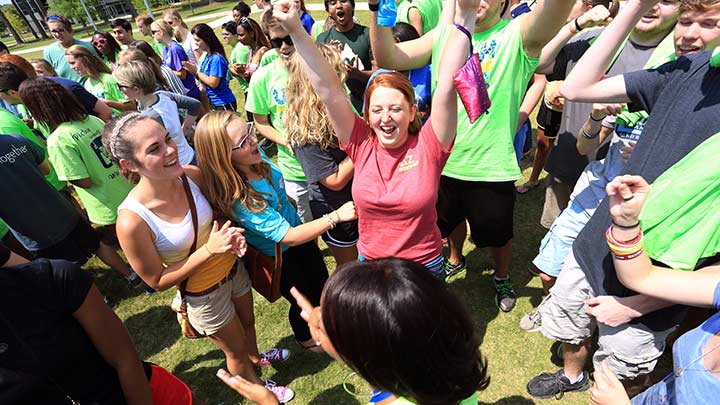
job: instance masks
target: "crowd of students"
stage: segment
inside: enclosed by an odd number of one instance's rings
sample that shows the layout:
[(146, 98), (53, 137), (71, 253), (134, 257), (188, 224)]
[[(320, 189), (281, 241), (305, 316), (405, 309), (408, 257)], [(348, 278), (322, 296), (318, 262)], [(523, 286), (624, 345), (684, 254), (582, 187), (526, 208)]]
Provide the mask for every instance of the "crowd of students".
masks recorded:
[[(709, 0), (599, 0), (546, 0), (536, 3), (496, 0), (405, 0), (399, 3), (395, 27), (378, 25), (378, 0), (369, 1), (370, 26), (357, 22), (354, 0), (326, 0), (327, 21), (314, 21), (302, 1), (256, 2), (259, 19), (250, 18), (251, 8), (241, 1), (221, 28), (222, 42), (207, 23), (188, 27), (177, 10), (167, 9), (157, 21), (146, 15), (136, 16), (137, 29), (148, 41), (135, 39), (130, 21), (114, 19), (111, 33), (96, 30), (90, 43), (75, 39), (71, 20), (51, 12), (45, 22), (56, 41), (45, 49), (43, 59), (28, 61), (0, 47), (0, 193), (10, 196), (0, 207), (0, 341), (5, 344), (0, 366), (0, 403), (203, 403), (184, 383), (159, 366), (141, 362), (124, 327), (81, 266), (94, 254), (124, 277), (130, 285), (151, 293), (177, 287), (191, 325), (225, 354), (226, 366), (217, 376), (242, 395), (262, 405), (291, 401), (293, 389), (258, 377), (256, 368), (288, 361), (288, 348), (258, 348), (251, 281), (242, 258), (249, 246), (267, 256), (281, 258), (281, 294), (290, 304), (288, 320), (300, 349), (326, 353), (348, 365), (374, 388), (371, 404), (474, 404), (491, 379), (464, 302), (446, 287), (454, 275), (468, 267), (462, 250), (469, 229), (475, 247), (488, 247), (495, 264), (495, 300), (500, 311), (511, 312), (517, 299), (510, 277), (516, 199), (538, 186), (542, 167), (548, 172), (541, 223), (548, 230), (529, 269), (540, 277), (547, 296), (536, 309), (522, 318), (517, 333), (540, 331), (561, 346), (562, 369), (538, 374), (527, 383), (528, 394), (541, 399), (591, 389), (596, 404), (713, 403), (720, 390), (720, 317), (706, 313), (694, 325), (685, 318), (690, 306), (720, 306), (720, 218), (715, 211), (720, 197), (720, 166), (715, 162), (720, 136), (720, 0)], [(475, 119), (466, 111), (469, 96), (457, 90), (457, 75), (473, 52), (478, 54), (490, 109)], [(529, 116), (539, 103), (537, 146), (529, 181), (517, 187), (520, 157), (529, 151)], [(673, 350), (673, 372), (662, 380), (653, 373), (664, 351)], [(328, 245), (338, 267), (330, 274), (318, 246), (318, 236)], [(584, 364), (592, 355), (594, 386)], [(66, 351), (48, 351), (47, 340)], [(234, 79), (244, 97), (229, 88)], [(265, 153), (275, 144), (276, 160)], [(683, 321), (684, 336), (674, 333)]]

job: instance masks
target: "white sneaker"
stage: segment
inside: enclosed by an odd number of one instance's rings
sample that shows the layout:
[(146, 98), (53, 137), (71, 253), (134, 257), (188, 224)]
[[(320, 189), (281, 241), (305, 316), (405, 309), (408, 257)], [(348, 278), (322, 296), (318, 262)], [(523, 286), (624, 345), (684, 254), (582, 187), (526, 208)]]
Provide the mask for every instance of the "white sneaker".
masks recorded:
[(265, 380), (265, 388), (272, 392), (280, 403), (286, 403), (292, 400), (295, 394), (293, 390), (287, 387), (277, 385), (273, 380), (267, 379), (269, 380)]
[(537, 309), (527, 314), (520, 320), (519, 324), (520, 328), (527, 332), (536, 332), (540, 330), (542, 325), (541, 316), (540, 312)]

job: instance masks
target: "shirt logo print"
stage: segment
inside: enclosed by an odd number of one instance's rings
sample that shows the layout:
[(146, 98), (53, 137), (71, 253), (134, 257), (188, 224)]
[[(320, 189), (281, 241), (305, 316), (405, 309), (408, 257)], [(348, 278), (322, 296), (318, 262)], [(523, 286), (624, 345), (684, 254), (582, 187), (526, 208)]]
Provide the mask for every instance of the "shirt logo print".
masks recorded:
[(418, 161), (413, 159), (413, 156), (409, 153), (403, 160), (400, 164), (399, 168), (399, 172), (404, 172), (409, 170), (419, 165)]

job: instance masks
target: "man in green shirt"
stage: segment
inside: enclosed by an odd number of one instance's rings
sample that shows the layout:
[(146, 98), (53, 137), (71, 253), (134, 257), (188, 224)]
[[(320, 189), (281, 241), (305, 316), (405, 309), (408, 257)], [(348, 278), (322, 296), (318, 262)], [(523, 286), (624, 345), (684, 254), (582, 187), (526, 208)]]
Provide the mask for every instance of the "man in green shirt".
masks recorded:
[(151, 32), (151, 25), (154, 21), (153, 18), (145, 14), (141, 14), (134, 18), (141, 34), (147, 37), (151, 37), (151, 39), (147, 41), (152, 47), (158, 55), (162, 56), (163, 52), (164, 45), (160, 44), (152, 37)]
[[(450, 249), (446, 270), (449, 274), (465, 268), (465, 259), (462, 255), (462, 248), (466, 235), (466, 218), (469, 222), (473, 241), (477, 247), (490, 247), (495, 264), (496, 305), (504, 312), (511, 311), (515, 304), (515, 293), (509, 278), (513, 231), (514, 183), (521, 175), (514, 152), (513, 139), (517, 125), (519, 109), (529, 81), (537, 66), (541, 50), (561, 28), (575, 1), (571, 0), (548, 0), (541, 3), (531, 12), (511, 21), (501, 19), (502, 0), (482, 0), (478, 9), (473, 39), (474, 52), (479, 53), (485, 82), (492, 105), (487, 113), (471, 124), (464, 108), (458, 109), (458, 129), (454, 149), (443, 172), (438, 199), (438, 224), (443, 235), (448, 237)], [(377, 12), (371, 11), (370, 32), (373, 53), (379, 67), (405, 70), (431, 63), (433, 74), (432, 87), (436, 85), (437, 64), (440, 59), (448, 33), (456, 27), (449, 25), (440, 26), (416, 40), (395, 44), (390, 28), (377, 26)], [(369, 4), (373, 8), (377, 1), (371, 0)]]
[(277, 162), (283, 175), (286, 193), (297, 202), (299, 216), (305, 222), (312, 219), (309, 207), (307, 180), (298, 160), (287, 148), (286, 131), (282, 123), (282, 115), (286, 107), (286, 97), (285, 90), (289, 74), (286, 64), (295, 52), (295, 48), (289, 35), (274, 19), (270, 12), (263, 21), (268, 28), (270, 41), (277, 52), (278, 57), (260, 68), (253, 74), (249, 84), (248, 94), (245, 107), (248, 112), (252, 113), (257, 131), (266, 138), (276, 143), (278, 151)]
[(407, 23), (411, 25), (417, 30), (419, 35), (426, 33), (435, 28), (438, 23), (442, 8), (441, 0), (404, 0), (399, 3), (397, 7), (397, 21)]

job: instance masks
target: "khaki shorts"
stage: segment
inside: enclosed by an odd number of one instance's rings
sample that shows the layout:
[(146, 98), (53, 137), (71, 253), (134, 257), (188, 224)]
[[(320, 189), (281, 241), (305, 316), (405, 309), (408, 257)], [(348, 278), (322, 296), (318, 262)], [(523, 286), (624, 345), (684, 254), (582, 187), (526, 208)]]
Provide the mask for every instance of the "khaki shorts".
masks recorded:
[(598, 348), (592, 357), (596, 371), (603, 361), (607, 360), (607, 364), (620, 378), (628, 379), (649, 373), (653, 370), (664, 350), (666, 338), (675, 328), (657, 332), (651, 330), (644, 325), (630, 323), (616, 327), (596, 323), (595, 318), (585, 313), (584, 301), (597, 295), (587, 281), (585, 274), (580, 268), (571, 251), (553, 287), (538, 308), (542, 317), (542, 333), (548, 338), (567, 343), (577, 345), (591, 337), (597, 326), (599, 334)]
[(242, 263), (239, 259), (238, 261), (236, 274), (232, 278), (210, 293), (202, 296), (186, 296), (188, 318), (193, 327), (201, 333), (208, 335), (213, 335), (232, 320), (236, 313), (232, 299), (242, 296), (250, 292), (252, 285), (247, 271)]
[(549, 229), (554, 221), (567, 206), (574, 187), (574, 185), (565, 183), (549, 174), (546, 180), (546, 192), (544, 205), (540, 223), (544, 228)]

